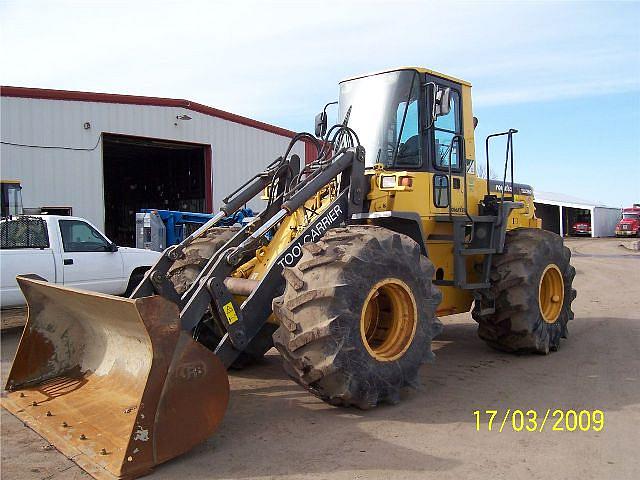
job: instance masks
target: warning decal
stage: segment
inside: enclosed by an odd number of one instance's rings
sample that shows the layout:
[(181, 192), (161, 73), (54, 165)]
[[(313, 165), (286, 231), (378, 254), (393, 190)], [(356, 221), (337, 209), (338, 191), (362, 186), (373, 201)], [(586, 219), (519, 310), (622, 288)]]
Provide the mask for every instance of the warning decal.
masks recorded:
[(237, 321), (238, 319), (237, 315), (233, 306), (232, 302), (231, 301), (229, 302), (223, 306), (223, 310), (228, 321), (230, 325)]

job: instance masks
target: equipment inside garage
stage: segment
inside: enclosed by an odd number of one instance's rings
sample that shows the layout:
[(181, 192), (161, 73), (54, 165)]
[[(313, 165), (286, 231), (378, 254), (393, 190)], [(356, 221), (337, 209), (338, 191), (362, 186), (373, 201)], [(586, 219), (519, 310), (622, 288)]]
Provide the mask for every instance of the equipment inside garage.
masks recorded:
[(587, 209), (570, 207), (563, 208), (563, 231), (569, 235), (575, 235), (579, 233), (584, 234), (585, 230), (582, 231), (574, 229), (576, 225), (584, 224), (588, 224), (588, 233), (590, 237), (592, 220), (591, 210)]
[(195, 212), (206, 212), (206, 191), (211, 188), (206, 181), (209, 177), (206, 173), (206, 146), (200, 145), (117, 135), (105, 134), (103, 148), (104, 189), (105, 211), (105, 232), (110, 239), (119, 245), (128, 246), (135, 246), (135, 214), (142, 209), (149, 208)]
[(564, 236), (576, 234), (575, 227), (582, 223), (589, 226), (584, 232), (578, 232), (594, 237), (604, 237), (615, 236), (615, 227), (621, 215), (621, 209), (574, 197), (564, 194), (536, 191), (535, 200), (536, 216), (542, 220), (542, 228)]

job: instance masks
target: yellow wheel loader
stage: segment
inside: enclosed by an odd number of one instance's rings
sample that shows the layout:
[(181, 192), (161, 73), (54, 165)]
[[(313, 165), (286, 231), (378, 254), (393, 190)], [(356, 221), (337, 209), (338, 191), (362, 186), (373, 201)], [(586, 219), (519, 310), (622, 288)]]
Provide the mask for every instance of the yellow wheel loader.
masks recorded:
[[(478, 335), (492, 347), (511, 352), (549, 353), (566, 335), (575, 293), (570, 253), (559, 236), (540, 229), (530, 187), (513, 183), (513, 129), (486, 138), (486, 175), (490, 173), (489, 146), (502, 138), (506, 144), (502, 181), (487, 181), (477, 174), (470, 84), (423, 68), (402, 68), (345, 80), (340, 85), (339, 124), (327, 129), (326, 112), (317, 115), (315, 136), (304, 132), (294, 137), (286, 152), (226, 198), (219, 214), (179, 245), (169, 248), (128, 299), (55, 286), (31, 275), (17, 278), (29, 306), (29, 317), (7, 383), (1, 404), (96, 478), (132, 478), (149, 472), (152, 467), (184, 452), (211, 435), (221, 423), (230, 392), (226, 369), (246, 365), (276, 346), (288, 374), (312, 394), (333, 405), (371, 408), (382, 402), (397, 403), (401, 388), (417, 384), (420, 364), (433, 358), (430, 341), (441, 331), (440, 317), (471, 310), (479, 326)], [(261, 194), (268, 200), (263, 211), (242, 228), (218, 228), (216, 222)], [(303, 166), (290, 149), (301, 139), (317, 146), (317, 158)]]

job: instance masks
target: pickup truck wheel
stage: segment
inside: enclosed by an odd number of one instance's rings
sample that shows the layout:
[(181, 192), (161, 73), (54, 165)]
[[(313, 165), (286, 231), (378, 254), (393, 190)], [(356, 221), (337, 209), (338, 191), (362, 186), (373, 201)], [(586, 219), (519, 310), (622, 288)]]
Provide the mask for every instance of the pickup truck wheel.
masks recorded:
[(143, 267), (145, 268), (140, 268), (133, 271), (130, 277), (127, 288), (124, 294), (125, 297), (129, 297), (135, 289), (142, 281), (146, 272), (150, 267)]
[[(181, 295), (192, 285), (208, 261), (239, 231), (239, 227), (211, 227), (206, 235), (193, 241), (190, 245), (185, 248), (183, 257), (175, 261), (168, 273), (168, 278), (173, 284), (177, 292)], [(251, 342), (246, 351), (242, 352), (232, 365), (233, 369), (240, 369), (259, 361), (273, 345), (271, 338), (272, 329), (263, 334), (262, 332)], [(212, 313), (208, 312), (203, 318), (199, 325), (195, 327), (193, 334), (197, 341), (211, 349), (215, 349), (225, 332), (224, 327), (217, 322)]]

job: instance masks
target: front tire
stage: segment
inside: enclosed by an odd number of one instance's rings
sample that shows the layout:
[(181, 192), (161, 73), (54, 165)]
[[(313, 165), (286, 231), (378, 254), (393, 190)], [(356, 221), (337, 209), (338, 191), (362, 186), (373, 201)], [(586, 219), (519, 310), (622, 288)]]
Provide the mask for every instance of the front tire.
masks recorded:
[(182, 257), (173, 263), (168, 272), (168, 278), (172, 283), (177, 292), (181, 295), (191, 286), (207, 263), (240, 229), (236, 227), (212, 227), (201, 237), (196, 239), (184, 249)]
[(379, 227), (367, 226), (351, 226), (328, 231), (320, 242), (307, 244), (303, 248), (304, 252), (297, 266), (285, 269), (286, 290), (282, 296), (274, 299), (273, 309), (281, 324), (273, 336), (275, 345), (282, 356), (285, 369), (293, 379), (316, 396), (333, 405), (352, 406), (367, 409), (382, 403), (398, 403), (400, 388), (418, 384), (418, 369), (424, 361), (432, 359), (431, 341), (442, 329), (434, 313), (442, 295), (432, 284), (433, 265), (420, 251), (419, 246), (408, 237)]
[(546, 354), (559, 348), (561, 338), (566, 338), (568, 334), (567, 322), (575, 317), (570, 307), (577, 294), (572, 285), (576, 270), (570, 263), (571, 252), (563, 243), (562, 238), (554, 233), (538, 229), (522, 228), (508, 231), (506, 235), (504, 252), (494, 257), (491, 274), (491, 287), (488, 292), (482, 292), (482, 300), (476, 300), (472, 313), (473, 317), (479, 324), (478, 335), (493, 348), (514, 353), (537, 353)]

